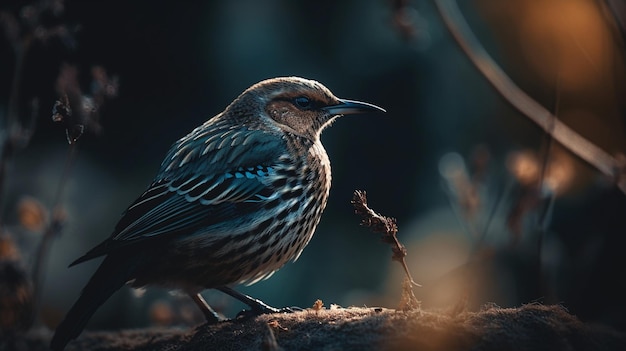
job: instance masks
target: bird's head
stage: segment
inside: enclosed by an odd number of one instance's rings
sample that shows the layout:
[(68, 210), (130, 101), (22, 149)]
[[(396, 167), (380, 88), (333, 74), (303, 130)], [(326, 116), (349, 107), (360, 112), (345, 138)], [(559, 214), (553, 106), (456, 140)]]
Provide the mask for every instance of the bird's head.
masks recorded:
[[(281, 77), (262, 81), (252, 86), (242, 93), (228, 108), (234, 112), (238, 111), (245, 112), (246, 118), (261, 118), (260, 123), (316, 141), (325, 127), (332, 123), (334, 119), (341, 115), (374, 112), (386, 112), (382, 108), (368, 103), (337, 98), (330, 90), (317, 81), (296, 77)], [(250, 115), (251, 111), (258, 116)]]

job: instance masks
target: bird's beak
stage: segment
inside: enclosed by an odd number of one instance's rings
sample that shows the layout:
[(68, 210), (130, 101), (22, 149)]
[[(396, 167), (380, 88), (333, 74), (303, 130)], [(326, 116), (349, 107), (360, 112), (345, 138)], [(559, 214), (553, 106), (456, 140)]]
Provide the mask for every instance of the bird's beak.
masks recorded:
[(382, 108), (372, 104), (363, 102), (341, 99), (339, 99), (339, 104), (324, 107), (321, 109), (327, 111), (331, 115), (336, 115), (355, 114), (373, 112), (386, 112), (386, 110)]

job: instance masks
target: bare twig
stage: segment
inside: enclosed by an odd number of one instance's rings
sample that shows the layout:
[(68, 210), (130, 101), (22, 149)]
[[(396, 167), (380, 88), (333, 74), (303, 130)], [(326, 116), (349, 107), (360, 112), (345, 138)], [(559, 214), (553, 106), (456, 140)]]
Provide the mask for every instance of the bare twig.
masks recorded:
[(397, 232), (398, 230), (395, 218), (383, 216), (368, 207), (367, 202), (366, 191), (355, 190), (351, 202), (355, 209), (355, 213), (362, 217), (361, 225), (369, 227), (374, 233), (383, 233), (382, 238), (383, 242), (390, 244), (393, 254), (391, 259), (400, 263), (405, 271), (405, 278), (402, 285), (402, 292), (399, 310), (410, 310), (419, 309), (421, 304), (414, 295), (412, 287), (415, 286), (421, 287), (422, 286), (414, 281), (407, 266), (405, 258), (407, 254), (406, 248), (397, 238)]
[(443, 190), (447, 196), (451, 209), (467, 233), (470, 240), (475, 241), (478, 236), (476, 227), (475, 214), (480, 204), (480, 200), (476, 183), (471, 181), (465, 162), (462, 156), (455, 152), (450, 152), (441, 157), (439, 161), (439, 171), (442, 180), (441, 185)]
[(554, 147), (553, 143), (552, 132), (554, 128), (554, 124), (557, 120), (555, 116), (559, 114), (560, 100), (560, 75), (557, 73), (555, 85), (555, 97), (553, 118), (549, 118), (550, 122), (549, 130), (545, 132), (547, 140), (545, 150), (545, 155), (541, 167), (541, 172), (538, 185), (539, 189), (538, 195), (539, 194), (543, 203), (539, 213), (538, 224), (537, 257), (540, 261), (542, 248), (554, 202), (555, 196), (554, 191), (550, 190), (549, 194), (545, 192), (546, 184), (546, 178), (551, 161), (550, 158)]
[(433, 0), (446, 26), (465, 53), (471, 61), (502, 96), (514, 107), (534, 122), (570, 151), (602, 173), (614, 179), (621, 191), (626, 193), (626, 164), (619, 161), (619, 157), (614, 157), (580, 135), (563, 123), (555, 116), (519, 88), (494, 61), (474, 35), (454, 0)]
[[(45, 267), (50, 249), (54, 239), (60, 235), (65, 223), (65, 213), (62, 207), (63, 195), (67, 181), (69, 178), (76, 154), (76, 144), (72, 142), (69, 146), (68, 153), (61, 178), (56, 193), (51, 218), (43, 234), (42, 240), (37, 249), (33, 269), (32, 277), (34, 288), (34, 304), (33, 313), (38, 313), (41, 301), (41, 294), (43, 291)], [(33, 314), (33, 321), (35, 317)]]

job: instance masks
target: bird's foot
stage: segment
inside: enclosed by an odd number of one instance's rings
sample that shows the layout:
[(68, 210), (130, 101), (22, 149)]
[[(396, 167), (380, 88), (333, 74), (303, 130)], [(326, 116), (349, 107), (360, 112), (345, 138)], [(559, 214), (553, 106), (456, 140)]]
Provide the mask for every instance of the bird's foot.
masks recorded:
[(266, 304), (262, 301), (249, 296), (238, 292), (228, 287), (222, 287), (217, 289), (239, 300), (249, 306), (250, 306), (250, 310), (244, 310), (238, 313), (236, 318), (247, 318), (257, 316), (262, 314), (281, 313), (292, 313), (298, 311), (302, 311), (302, 308), (296, 307), (285, 307), (280, 309), (270, 306)]

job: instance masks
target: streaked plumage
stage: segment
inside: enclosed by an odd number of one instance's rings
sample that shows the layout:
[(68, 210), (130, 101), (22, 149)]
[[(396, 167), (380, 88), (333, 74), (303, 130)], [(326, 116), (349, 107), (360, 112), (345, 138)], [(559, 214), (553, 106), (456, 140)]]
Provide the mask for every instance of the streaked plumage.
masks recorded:
[(182, 290), (193, 296), (207, 288), (217, 288), (249, 304), (256, 312), (271, 312), (276, 310), (227, 287), (239, 283), (253, 283), (266, 278), (290, 260), (296, 260), (311, 238), (326, 205), (331, 182), (330, 163), (319, 138), (321, 131), (339, 115), (383, 110), (370, 104), (338, 99), (320, 83), (296, 77), (267, 79), (247, 89), (221, 113), (209, 120), (175, 143), (167, 154), (156, 177), (148, 189), (126, 210), (110, 238), (75, 261), (72, 265), (105, 255), (105, 259), (85, 288), (81, 296), (58, 328), (51, 344), (53, 349), (60, 349), (79, 334), (91, 315), (114, 292), (127, 282), (136, 287), (155, 285)]

